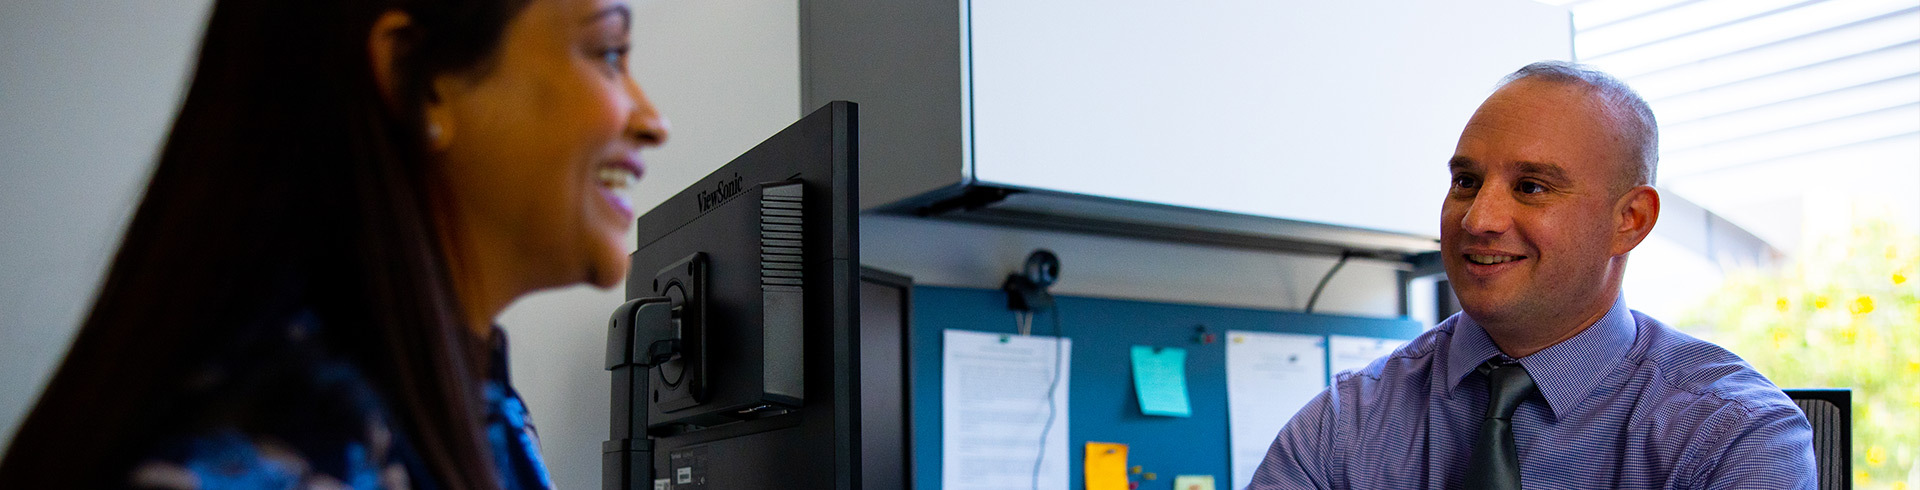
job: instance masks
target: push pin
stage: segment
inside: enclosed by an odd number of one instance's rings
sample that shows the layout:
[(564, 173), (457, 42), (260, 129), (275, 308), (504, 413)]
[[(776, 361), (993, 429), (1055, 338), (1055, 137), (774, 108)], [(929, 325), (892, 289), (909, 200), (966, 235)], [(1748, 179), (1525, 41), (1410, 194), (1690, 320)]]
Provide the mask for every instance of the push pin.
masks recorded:
[(1216, 341), (1214, 334), (1209, 333), (1205, 325), (1195, 325), (1195, 334), (1193, 338), (1193, 342), (1204, 344), (1210, 344)]

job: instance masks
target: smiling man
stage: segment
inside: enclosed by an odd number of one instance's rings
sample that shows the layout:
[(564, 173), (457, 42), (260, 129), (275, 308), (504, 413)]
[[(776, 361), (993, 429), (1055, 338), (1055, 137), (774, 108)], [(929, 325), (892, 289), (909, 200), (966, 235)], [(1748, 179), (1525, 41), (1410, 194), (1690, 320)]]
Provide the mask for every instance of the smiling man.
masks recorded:
[(1341, 373), (1282, 430), (1253, 479), (1250, 489), (1447, 488), (1492, 489), (1609, 488), (1684, 489), (1815, 488), (1810, 424), (1781, 391), (1736, 355), (1627, 308), (1620, 289), (1629, 253), (1650, 233), (1659, 215), (1660, 194), (1651, 186), (1657, 158), (1657, 126), (1648, 105), (1626, 85), (1603, 73), (1568, 63), (1544, 62), (1526, 66), (1507, 78), (1471, 117), (1448, 164), (1453, 176), (1440, 212), (1443, 264), (1463, 310), (1392, 354), (1358, 370)]

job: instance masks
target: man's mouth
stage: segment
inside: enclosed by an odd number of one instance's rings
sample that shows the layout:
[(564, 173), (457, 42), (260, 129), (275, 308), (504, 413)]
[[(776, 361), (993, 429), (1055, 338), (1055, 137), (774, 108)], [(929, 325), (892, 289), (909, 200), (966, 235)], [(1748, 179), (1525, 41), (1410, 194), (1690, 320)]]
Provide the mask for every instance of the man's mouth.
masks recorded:
[(1525, 259), (1526, 256), (1467, 254), (1465, 256), (1470, 263), (1481, 265), (1492, 265), (1510, 262)]

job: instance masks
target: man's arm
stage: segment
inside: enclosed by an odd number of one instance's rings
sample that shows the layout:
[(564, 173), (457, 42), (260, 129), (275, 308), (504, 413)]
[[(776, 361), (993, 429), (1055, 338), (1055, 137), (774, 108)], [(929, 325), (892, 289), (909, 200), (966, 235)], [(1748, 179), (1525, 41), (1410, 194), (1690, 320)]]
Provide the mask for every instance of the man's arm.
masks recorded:
[(1329, 489), (1331, 445), (1334, 435), (1337, 399), (1332, 392), (1337, 386), (1324, 390), (1300, 410), (1281, 430), (1252, 478), (1247, 490)]
[(1812, 443), (1812, 429), (1803, 414), (1791, 405), (1772, 404), (1753, 412), (1740, 423), (1731, 428), (1711, 450), (1698, 468), (1695, 487), (1712, 490), (1761, 488), (1814, 490), (1818, 485)]

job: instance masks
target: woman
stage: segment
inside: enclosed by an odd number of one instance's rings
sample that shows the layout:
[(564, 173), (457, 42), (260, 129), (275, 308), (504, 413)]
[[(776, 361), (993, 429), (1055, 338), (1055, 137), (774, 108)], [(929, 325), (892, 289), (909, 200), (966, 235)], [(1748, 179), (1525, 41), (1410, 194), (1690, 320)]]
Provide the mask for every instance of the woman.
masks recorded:
[(306, 487), (537, 488), (549, 485), (523, 408), (505, 378), (504, 341), (490, 322), (510, 301), (531, 291), (585, 282), (611, 288), (626, 272), (625, 236), (635, 216), (620, 192), (640, 175), (638, 150), (665, 141), (665, 125), (625, 70), (630, 13), (622, 0), (365, 0), (314, 2), (219, 0), (211, 15), (192, 83), (150, 183), (93, 307), (67, 357), (0, 462), (0, 488), (195, 487)]

